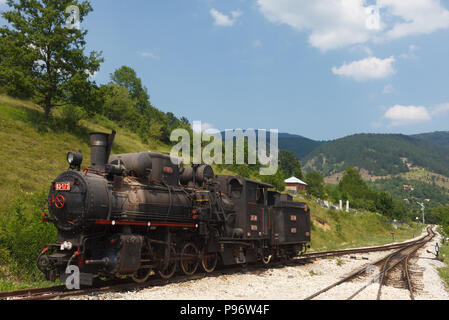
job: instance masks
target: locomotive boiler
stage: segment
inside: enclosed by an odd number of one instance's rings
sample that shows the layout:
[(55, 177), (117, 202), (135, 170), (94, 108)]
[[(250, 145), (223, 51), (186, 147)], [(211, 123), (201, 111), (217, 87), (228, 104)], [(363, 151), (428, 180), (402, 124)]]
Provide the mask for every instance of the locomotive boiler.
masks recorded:
[(65, 279), (68, 266), (75, 265), (79, 268), (81, 284), (91, 285), (94, 278), (103, 277), (107, 278), (129, 276), (136, 282), (143, 282), (153, 275), (169, 279), (179, 270), (188, 275), (194, 274), (200, 266), (206, 272), (212, 272), (218, 264), (230, 265), (257, 262), (266, 264), (275, 259), (290, 259), (306, 251), (310, 238), (310, 211), (306, 204), (292, 201), (291, 197), (271, 190), (272, 185), (237, 176), (215, 175), (213, 169), (207, 165), (184, 166), (182, 162), (171, 159), (169, 155), (152, 152), (110, 155), (115, 135), (114, 130), (112, 134), (90, 133), (91, 165), (81, 171), (82, 153), (69, 152), (67, 158), (70, 168), (61, 174), (51, 183), (48, 200), (49, 216), (44, 215), (43, 220), (54, 224), (58, 231), (57, 243), (48, 245), (37, 258), (37, 266), (49, 280)]

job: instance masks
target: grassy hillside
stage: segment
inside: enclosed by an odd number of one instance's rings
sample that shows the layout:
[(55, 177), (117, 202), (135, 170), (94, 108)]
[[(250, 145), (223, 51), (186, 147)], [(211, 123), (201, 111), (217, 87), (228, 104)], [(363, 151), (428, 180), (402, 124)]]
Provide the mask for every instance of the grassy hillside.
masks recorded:
[(324, 251), (347, 248), (381, 245), (393, 242), (391, 231), (394, 232), (394, 241), (403, 241), (420, 235), (423, 229), (422, 225), (414, 223), (410, 225), (402, 224), (396, 230), (387, 218), (379, 214), (370, 212), (365, 212), (361, 214), (350, 214), (343, 211), (327, 210), (322, 208), (313, 201), (307, 201), (311, 209), (312, 232), (311, 251)]

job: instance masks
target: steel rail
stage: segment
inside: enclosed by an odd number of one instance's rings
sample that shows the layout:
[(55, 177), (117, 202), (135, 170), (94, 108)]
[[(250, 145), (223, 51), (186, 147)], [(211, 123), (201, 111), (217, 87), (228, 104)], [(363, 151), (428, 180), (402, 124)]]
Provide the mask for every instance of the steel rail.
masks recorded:
[(410, 275), (409, 269), (409, 265), (408, 263), (409, 257), (407, 257), (404, 263), (404, 269), (405, 273), (404, 275), (406, 279), (407, 284), (409, 291), (411, 300), (415, 300), (413, 290), (413, 288)]
[[(372, 280), (365, 285), (348, 298), (348, 300), (352, 299), (359, 293), (365, 289), (374, 282), (376, 281), (378, 276), (382, 276), (381, 284), (383, 282), (383, 278), (384, 272), (387, 272), (397, 265), (399, 263), (421, 248), (424, 244), (432, 240), (435, 234), (430, 226), (427, 230), (428, 234), (416, 240), (408, 242), (404, 247), (399, 249), (392, 253), (378, 260), (371, 264), (375, 265), (379, 264), (384, 263), (384, 267), (383, 271), (375, 275)], [(305, 300), (310, 300), (328, 291), (337, 286), (350, 280), (366, 271), (366, 267), (358, 269), (342, 279), (315, 293), (310, 296), (306, 297)], [(400, 262), (395, 263), (392, 267), (385, 269), (386, 262), (393, 258), (393, 257), (410, 248), (413, 250), (398, 261)]]
[[(395, 267), (401, 263), (401, 262), (405, 262), (404, 270), (405, 274), (405, 278), (412, 300), (414, 300), (413, 290), (410, 281), (410, 276), (408, 270), (408, 261), (410, 257), (420, 249), (423, 245), (432, 240), (435, 235), (432, 230), (430, 230), (432, 234), (429, 233), (430, 238), (419, 242), (415, 245), (411, 247), (411, 251), (402, 256), (399, 256), (399, 259), (397, 259), (396, 255), (391, 255), (384, 265), (384, 269), (382, 272), (382, 277), (380, 282), (378, 291), (377, 300), (380, 300), (381, 296), (381, 290), (384, 284), (385, 275)], [(398, 260), (393, 263), (390, 267), (386, 268), (389, 262), (395, 258)]]
[(302, 254), (298, 259), (305, 258), (309, 259), (322, 258), (345, 255), (349, 254), (366, 253), (374, 252), (379, 251), (383, 251), (392, 250), (405, 247), (406, 246), (417, 241), (424, 239), (428, 235), (425, 235), (417, 239), (400, 243), (396, 243), (387, 245), (368, 247), (347, 249), (330, 251), (318, 252), (314, 252)]

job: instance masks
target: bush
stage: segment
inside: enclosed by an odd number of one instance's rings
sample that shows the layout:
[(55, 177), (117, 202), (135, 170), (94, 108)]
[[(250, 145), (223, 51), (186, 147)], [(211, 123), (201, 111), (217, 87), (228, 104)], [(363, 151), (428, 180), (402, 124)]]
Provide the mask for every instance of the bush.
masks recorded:
[(11, 274), (22, 279), (34, 281), (42, 279), (42, 275), (36, 266), (36, 260), (42, 249), (42, 245), (55, 242), (57, 233), (55, 227), (51, 224), (42, 223), (41, 212), (46, 211), (47, 195), (46, 191), (34, 194), (20, 196), (13, 201), (12, 205), (8, 208), (4, 214), (0, 215), (0, 257), (3, 263), (7, 263), (9, 271)]
[(71, 105), (67, 105), (62, 108), (62, 118), (67, 127), (72, 127), (77, 126), (80, 120), (84, 119), (86, 116), (86, 111), (82, 108), (77, 106)]

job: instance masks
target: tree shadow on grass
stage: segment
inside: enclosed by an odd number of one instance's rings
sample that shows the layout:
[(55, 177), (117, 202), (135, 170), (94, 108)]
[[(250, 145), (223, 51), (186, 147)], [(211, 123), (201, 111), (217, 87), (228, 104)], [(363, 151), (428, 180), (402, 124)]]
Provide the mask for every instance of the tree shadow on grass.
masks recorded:
[(60, 117), (53, 115), (49, 117), (48, 121), (45, 121), (44, 114), (42, 111), (22, 106), (7, 106), (7, 108), (14, 109), (16, 110), (8, 110), (7, 114), (15, 120), (21, 121), (25, 123), (36, 130), (40, 133), (47, 133), (51, 132), (58, 133), (69, 133), (73, 135), (83, 142), (88, 144), (90, 140), (89, 135), (90, 129), (77, 123), (71, 123)]
[[(48, 121), (45, 121), (44, 114), (41, 110), (19, 105), (1, 105), (0, 115), (2, 114), (11, 119), (22, 122), (34, 129), (38, 132), (43, 134), (46, 133), (54, 133), (58, 134), (67, 133), (71, 134), (82, 142), (88, 145), (90, 144), (90, 135), (91, 129), (78, 123), (71, 122), (56, 114), (52, 113)], [(125, 153), (127, 152), (126, 148), (118, 143), (114, 143), (112, 153), (117, 154)], [(120, 130), (119, 126), (115, 123), (109, 122), (104, 126), (109, 130)]]

